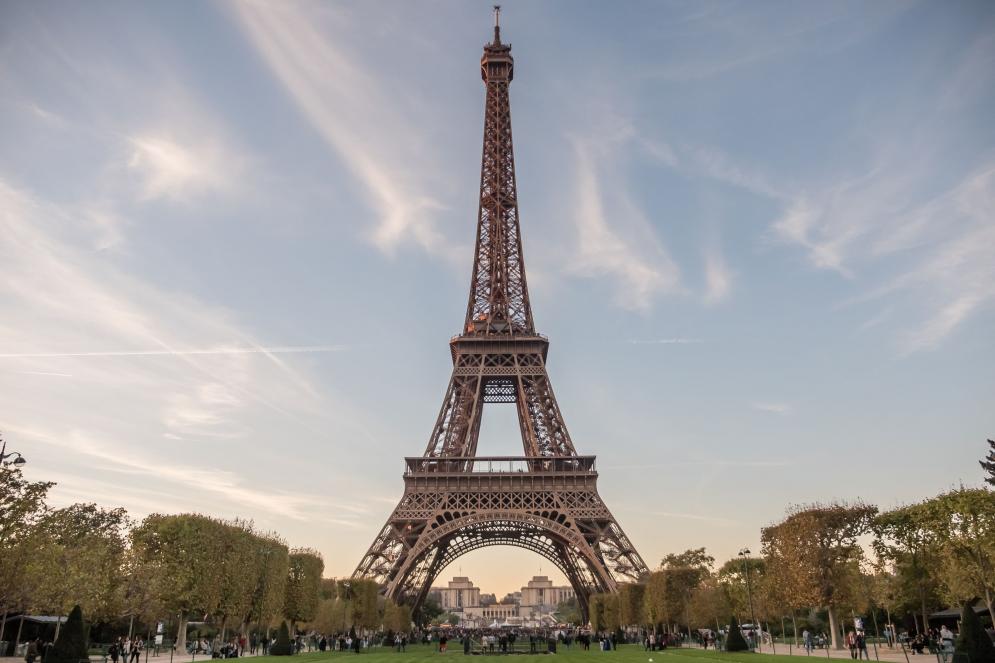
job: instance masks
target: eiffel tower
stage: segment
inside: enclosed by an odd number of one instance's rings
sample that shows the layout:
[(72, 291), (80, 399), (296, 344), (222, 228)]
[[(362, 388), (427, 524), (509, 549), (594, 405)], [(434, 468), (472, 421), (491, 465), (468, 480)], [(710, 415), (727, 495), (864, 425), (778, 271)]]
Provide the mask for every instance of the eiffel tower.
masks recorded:
[[(487, 88), (477, 232), (468, 306), (462, 333), (449, 341), (454, 368), (438, 418), (423, 456), (405, 458), (404, 494), (352, 576), (377, 580), (387, 597), (419, 608), (438, 574), (457, 558), (473, 550), (492, 545), (511, 545), (534, 551), (555, 564), (571, 582), (585, 620), (591, 593), (616, 591), (620, 582), (636, 582), (649, 570), (597, 492), (595, 457), (577, 455), (545, 370), (549, 340), (535, 331), (523, 260), (508, 92), (514, 69), (511, 46), (500, 41), (499, 7), (495, 7), (494, 41), (484, 46), (480, 72)], [(525, 452), (522, 457), (484, 457), (476, 455), (483, 406), (488, 403), (515, 403)]]

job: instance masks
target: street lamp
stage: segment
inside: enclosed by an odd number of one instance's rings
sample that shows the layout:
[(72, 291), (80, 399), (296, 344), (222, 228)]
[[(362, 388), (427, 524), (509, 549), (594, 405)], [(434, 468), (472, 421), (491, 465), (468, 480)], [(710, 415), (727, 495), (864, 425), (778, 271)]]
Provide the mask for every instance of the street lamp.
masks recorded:
[[(5, 453), (6, 449), (6, 441), (0, 437), (0, 442), (2, 442), (2, 447), (0, 447), (0, 465), (23, 465), (27, 460), (18, 452)], [(5, 460), (14, 456), (17, 456), (11, 461)]]
[[(751, 575), (748, 561), (748, 557), (751, 551), (747, 548), (744, 548), (739, 551), (738, 555), (743, 558), (743, 562), (744, 570), (746, 574), (748, 594), (748, 598), (751, 614), (751, 619), (754, 631), (757, 629), (757, 623), (753, 606), (751, 584)], [(760, 642), (762, 642), (762, 634), (758, 639), (758, 647)]]

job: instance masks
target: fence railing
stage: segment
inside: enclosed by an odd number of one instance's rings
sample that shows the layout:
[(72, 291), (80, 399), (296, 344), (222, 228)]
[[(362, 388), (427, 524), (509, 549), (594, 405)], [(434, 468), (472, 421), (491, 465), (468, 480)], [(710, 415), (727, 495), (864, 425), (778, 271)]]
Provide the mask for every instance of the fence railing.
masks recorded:
[(405, 457), (405, 476), (429, 474), (508, 474), (531, 473), (561, 473), (592, 474), (596, 473), (596, 456), (551, 457), (546, 456), (456, 458), (452, 457)]

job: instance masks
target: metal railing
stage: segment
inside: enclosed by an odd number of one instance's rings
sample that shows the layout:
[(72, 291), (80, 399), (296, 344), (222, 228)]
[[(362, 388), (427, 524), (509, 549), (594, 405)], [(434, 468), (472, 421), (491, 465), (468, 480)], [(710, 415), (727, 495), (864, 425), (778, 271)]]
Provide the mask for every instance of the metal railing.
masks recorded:
[(513, 474), (536, 473), (561, 473), (596, 474), (596, 456), (586, 456), (554, 457), (543, 456), (458, 458), (454, 457), (405, 457), (405, 476), (432, 474)]

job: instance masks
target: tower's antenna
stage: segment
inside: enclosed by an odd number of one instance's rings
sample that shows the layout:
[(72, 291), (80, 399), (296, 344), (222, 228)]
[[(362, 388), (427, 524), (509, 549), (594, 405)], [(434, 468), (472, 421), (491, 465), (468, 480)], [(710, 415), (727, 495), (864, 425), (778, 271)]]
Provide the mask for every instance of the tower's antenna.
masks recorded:
[(493, 5), (494, 21), (494, 44), (500, 44), (500, 19), (501, 5)]

